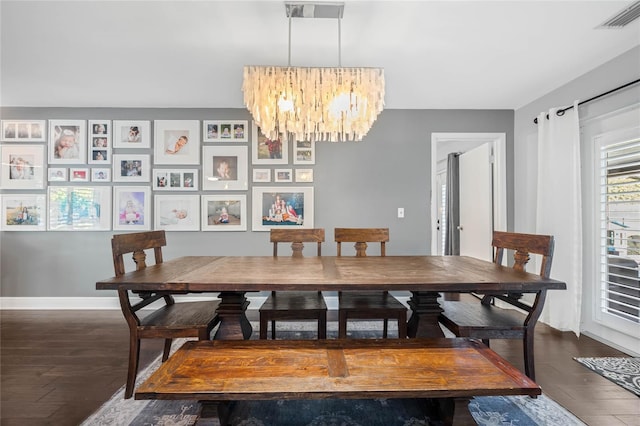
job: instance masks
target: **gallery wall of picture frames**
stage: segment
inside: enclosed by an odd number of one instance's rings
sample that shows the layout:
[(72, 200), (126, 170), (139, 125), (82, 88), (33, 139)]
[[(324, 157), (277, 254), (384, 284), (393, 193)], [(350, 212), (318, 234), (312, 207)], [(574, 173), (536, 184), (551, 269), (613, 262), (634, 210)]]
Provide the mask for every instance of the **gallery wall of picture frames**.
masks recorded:
[(51, 119), (47, 120), (3, 119), (0, 123), (0, 231), (136, 231), (156, 229), (172, 231), (265, 231), (280, 227), (312, 228), (314, 215), (313, 189), (315, 157), (315, 141), (270, 140), (261, 134), (259, 126), (246, 120), (169, 120)]

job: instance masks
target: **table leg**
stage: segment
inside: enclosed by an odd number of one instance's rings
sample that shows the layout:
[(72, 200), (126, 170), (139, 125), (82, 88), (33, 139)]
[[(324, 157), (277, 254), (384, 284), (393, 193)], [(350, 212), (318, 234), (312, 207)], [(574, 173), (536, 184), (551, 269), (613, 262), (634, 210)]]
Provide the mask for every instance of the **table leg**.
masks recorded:
[(215, 334), (214, 339), (219, 340), (236, 340), (249, 339), (252, 333), (252, 327), (245, 314), (246, 309), (249, 304), (244, 292), (222, 292), (218, 295), (221, 300), (217, 310), (220, 321), (219, 326)]
[(412, 310), (412, 314), (410, 319), (407, 324), (407, 333), (410, 338), (420, 337), (429, 338), (443, 338), (444, 334), (438, 323), (438, 316), (443, 310), (436, 299), (441, 295), (437, 292), (432, 292), (412, 291), (412, 296), (408, 303)]

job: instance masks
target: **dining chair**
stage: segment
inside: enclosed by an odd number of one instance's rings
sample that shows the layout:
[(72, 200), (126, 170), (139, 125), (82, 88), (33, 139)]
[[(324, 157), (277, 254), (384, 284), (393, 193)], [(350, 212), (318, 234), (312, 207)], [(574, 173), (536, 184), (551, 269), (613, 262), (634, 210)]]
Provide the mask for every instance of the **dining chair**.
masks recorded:
[[(259, 309), (260, 325), (260, 339), (267, 339), (268, 324), (271, 323), (271, 338), (276, 339), (276, 321), (312, 320), (316, 320), (318, 325), (317, 335), (319, 339), (326, 339), (327, 319), (327, 307), (321, 291), (273, 291)], [(321, 256), (321, 246), (325, 239), (325, 230), (320, 228), (313, 229), (270, 229), (270, 240), (273, 244), (273, 256), (278, 257), (278, 243), (291, 243), (292, 257), (297, 258), (303, 257), (304, 242), (314, 242), (317, 246), (317, 256)]]
[[(521, 339), (523, 343), (524, 366), (526, 375), (535, 381), (534, 347), (534, 331), (536, 323), (542, 311), (546, 295), (546, 288), (535, 293), (535, 298), (531, 304), (521, 301), (522, 293), (484, 294), (479, 301), (445, 301), (440, 303), (444, 311), (439, 315), (439, 322), (457, 336), (481, 339), (488, 347), (491, 339)], [(513, 250), (513, 269), (523, 272), (532, 254), (539, 255), (540, 259), (539, 276), (549, 279), (554, 249), (554, 237), (549, 235), (540, 235), (494, 231), (492, 242), (494, 250), (494, 263), (502, 265), (505, 250)], [(495, 305), (496, 299), (527, 312), (526, 318), (514, 309), (503, 309)]]
[[(124, 289), (119, 289), (118, 294), (121, 308), (130, 330), (128, 370), (125, 393), (125, 400), (132, 397), (139, 364), (140, 340), (144, 338), (165, 338), (162, 362), (168, 359), (173, 338), (195, 337), (201, 340), (209, 340), (211, 332), (219, 321), (216, 311), (220, 301), (181, 302), (176, 304), (171, 292), (160, 292), (156, 293), (144, 292), (134, 293)], [(154, 252), (155, 264), (163, 264), (162, 247), (166, 246), (165, 230), (155, 231), (113, 235), (111, 242), (115, 274), (118, 278), (126, 273), (124, 255), (131, 253), (137, 271), (147, 268), (145, 250)], [(138, 311), (159, 300), (165, 302), (163, 306), (144, 316), (138, 316)], [(142, 300), (136, 301), (131, 299), (136, 295)]]
[[(383, 319), (383, 337), (388, 338), (388, 319), (398, 321), (398, 338), (407, 338), (407, 308), (387, 291), (340, 291), (338, 294), (339, 338), (346, 338), (348, 321), (354, 319)], [(334, 238), (337, 245), (337, 256), (342, 256), (342, 243), (354, 241), (355, 257), (366, 257), (367, 243), (380, 243), (380, 256), (386, 256), (386, 244), (389, 240), (389, 228), (334, 228)]]

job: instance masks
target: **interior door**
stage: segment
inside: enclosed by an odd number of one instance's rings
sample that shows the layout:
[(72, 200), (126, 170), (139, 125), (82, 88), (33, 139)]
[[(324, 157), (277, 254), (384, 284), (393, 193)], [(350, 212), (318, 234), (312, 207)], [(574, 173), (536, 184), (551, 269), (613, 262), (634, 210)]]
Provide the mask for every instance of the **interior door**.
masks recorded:
[(492, 146), (489, 142), (478, 147), (461, 154), (459, 161), (460, 185), (460, 254), (486, 260), (492, 261), (493, 207), (492, 156)]

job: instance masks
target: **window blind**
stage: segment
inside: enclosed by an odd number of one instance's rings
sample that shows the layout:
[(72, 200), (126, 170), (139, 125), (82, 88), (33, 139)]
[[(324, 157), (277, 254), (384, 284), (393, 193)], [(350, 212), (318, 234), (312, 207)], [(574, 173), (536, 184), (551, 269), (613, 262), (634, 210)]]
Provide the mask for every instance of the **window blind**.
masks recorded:
[(601, 309), (607, 313), (636, 323), (640, 322), (640, 279), (639, 275), (640, 253), (640, 139), (634, 139), (606, 145), (600, 147), (600, 193), (601, 269)]

